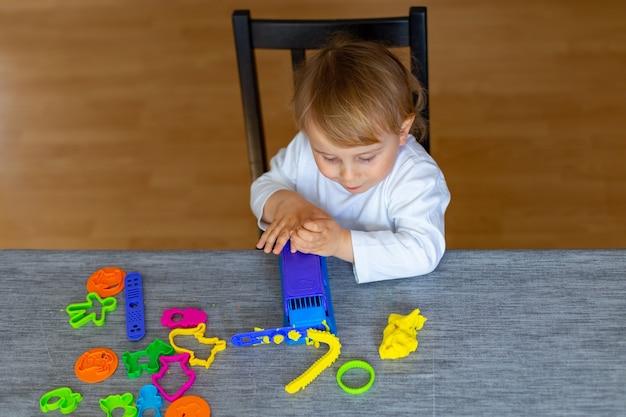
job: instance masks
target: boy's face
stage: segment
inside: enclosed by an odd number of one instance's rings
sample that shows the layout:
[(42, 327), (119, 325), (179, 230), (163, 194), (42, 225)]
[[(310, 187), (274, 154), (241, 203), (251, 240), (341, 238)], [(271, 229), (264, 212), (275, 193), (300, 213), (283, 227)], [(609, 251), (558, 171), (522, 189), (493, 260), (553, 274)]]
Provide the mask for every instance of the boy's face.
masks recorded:
[(385, 179), (392, 171), (400, 146), (407, 143), (407, 135), (413, 120), (412, 117), (404, 122), (400, 134), (389, 133), (381, 134), (378, 138), (381, 142), (368, 145), (349, 147), (340, 147), (333, 143), (314, 126), (310, 126), (307, 132), (313, 152), (316, 163), (322, 175), (339, 184), (350, 193), (357, 194), (367, 191)]

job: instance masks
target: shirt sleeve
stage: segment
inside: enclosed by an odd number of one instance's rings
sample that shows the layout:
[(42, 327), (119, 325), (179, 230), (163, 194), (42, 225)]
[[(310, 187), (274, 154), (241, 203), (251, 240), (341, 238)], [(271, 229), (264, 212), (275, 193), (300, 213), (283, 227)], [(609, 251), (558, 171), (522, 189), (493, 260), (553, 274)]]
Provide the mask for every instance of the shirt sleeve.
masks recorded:
[(270, 161), (270, 170), (255, 180), (251, 186), (251, 194), (250, 201), (252, 212), (256, 216), (259, 228), (263, 230), (267, 228), (268, 224), (262, 221), (263, 209), (268, 198), (277, 191), (285, 189), (295, 191), (296, 187), (298, 158), (302, 148), (302, 143), (303, 139), (302, 134), (298, 134), (290, 144), (286, 148), (282, 148)]
[(356, 282), (363, 283), (422, 275), (432, 272), (437, 266), (445, 251), (444, 214), (450, 200), (450, 195), (443, 175), (434, 161), (425, 160), (416, 165), (408, 166), (401, 170), (390, 183), (386, 184), (385, 197), (388, 201), (388, 212), (393, 224), (394, 230), (369, 231), (351, 231), (354, 257), (353, 266)]

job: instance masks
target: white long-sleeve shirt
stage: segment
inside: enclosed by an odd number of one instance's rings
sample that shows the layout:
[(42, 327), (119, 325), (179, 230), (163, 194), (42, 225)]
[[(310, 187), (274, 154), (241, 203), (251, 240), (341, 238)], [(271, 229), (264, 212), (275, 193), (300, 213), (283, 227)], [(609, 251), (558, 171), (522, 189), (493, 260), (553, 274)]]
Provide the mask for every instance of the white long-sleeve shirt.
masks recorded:
[(436, 268), (445, 251), (444, 214), (451, 198), (443, 174), (433, 159), (410, 134), (407, 143), (400, 147), (397, 159), (389, 176), (376, 186), (361, 194), (352, 194), (335, 182), (323, 176), (318, 169), (307, 137), (301, 132), (270, 161), (270, 170), (257, 179), (251, 186), (251, 207), (261, 229), (268, 227), (261, 220), (264, 205), (269, 197), (278, 190), (286, 189), (295, 191), (333, 217), (341, 227), (350, 230), (354, 257), (353, 269), (357, 283), (364, 283), (427, 274)]

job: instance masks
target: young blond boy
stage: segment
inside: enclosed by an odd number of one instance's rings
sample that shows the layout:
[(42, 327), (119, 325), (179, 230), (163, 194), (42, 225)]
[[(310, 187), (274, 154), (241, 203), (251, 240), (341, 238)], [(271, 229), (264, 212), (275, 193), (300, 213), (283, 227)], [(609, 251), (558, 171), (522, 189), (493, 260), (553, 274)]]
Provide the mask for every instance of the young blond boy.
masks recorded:
[(292, 251), (336, 257), (352, 263), (356, 280), (361, 283), (421, 275), (434, 271), (445, 251), (444, 216), (450, 197), (444, 177), (438, 166), (413, 136), (423, 139), (427, 127), (419, 112), (424, 104), (422, 88), (409, 70), (384, 46), (376, 43), (340, 38), (331, 42), (310, 59), (297, 75), (293, 101), (295, 118), (299, 132), (289, 145), (272, 158), (270, 171), (258, 178), (251, 186), (251, 207), (263, 231), (256, 247), (278, 255), (289, 239)]

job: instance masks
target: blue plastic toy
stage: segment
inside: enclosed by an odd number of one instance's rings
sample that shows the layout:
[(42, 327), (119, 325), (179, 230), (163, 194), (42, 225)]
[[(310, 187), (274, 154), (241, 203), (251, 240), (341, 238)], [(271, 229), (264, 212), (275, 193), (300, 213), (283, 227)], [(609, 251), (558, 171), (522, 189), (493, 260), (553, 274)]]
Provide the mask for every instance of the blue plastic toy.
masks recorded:
[(326, 258), (320, 256), (298, 252), (291, 253), (289, 241), (282, 251), (280, 258), (280, 269), (283, 299), (284, 319), (284, 326), (301, 327), (315, 327), (323, 330), (327, 328), (331, 333), (336, 334), (336, 327), (330, 294)]
[(163, 417), (160, 410), (163, 404), (163, 399), (159, 394), (156, 386), (151, 384), (147, 384), (141, 388), (139, 393), (139, 397), (136, 401), (136, 406), (138, 410), (138, 415), (143, 417), (145, 410), (154, 410), (154, 417)]
[(279, 336), (291, 344), (305, 343), (306, 337), (291, 337), (287, 336), (294, 331), (306, 336), (306, 329), (311, 328), (329, 331), (336, 335), (336, 326), (329, 288), (326, 258), (316, 255), (299, 253), (291, 253), (289, 241), (283, 249), (279, 259), (283, 301), (284, 327), (268, 330), (263, 330), (235, 335), (231, 339), (231, 343), (236, 346), (247, 346), (268, 343), (269, 338)]
[(142, 278), (140, 274), (136, 272), (131, 272), (125, 276), (124, 282), (125, 286), (126, 318), (127, 337), (132, 341), (137, 341), (143, 338), (145, 334), (144, 303), (143, 295)]

